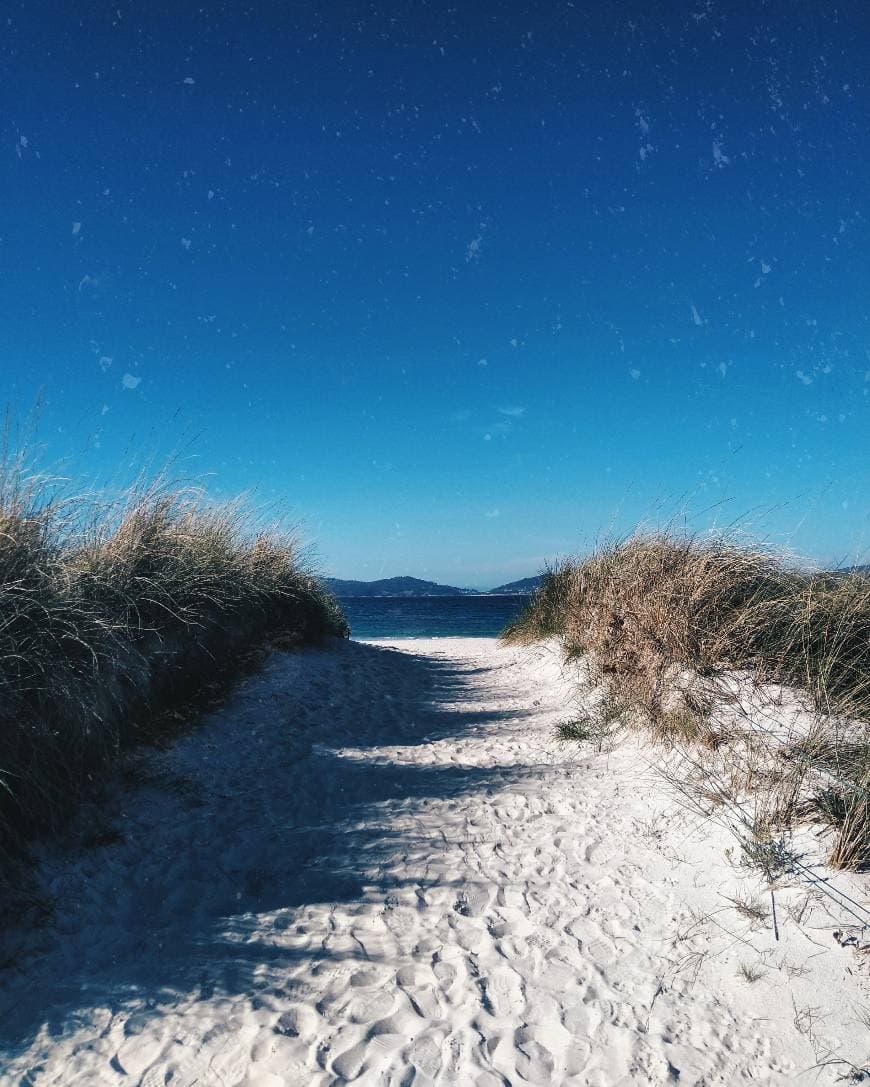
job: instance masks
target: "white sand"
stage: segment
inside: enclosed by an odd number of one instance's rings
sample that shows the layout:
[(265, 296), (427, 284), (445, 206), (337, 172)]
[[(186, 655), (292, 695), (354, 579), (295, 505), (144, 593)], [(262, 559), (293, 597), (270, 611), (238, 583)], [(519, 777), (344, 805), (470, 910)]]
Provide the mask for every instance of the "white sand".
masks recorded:
[[(779, 941), (769, 920), (743, 917), (725, 897), (740, 892), (770, 904), (759, 878), (731, 866), (724, 852), (735, 844), (713, 824), (694, 822), (675, 808), (636, 748), (598, 755), (553, 740), (553, 725), (570, 714), (571, 691), (552, 652), (500, 649), (494, 640), (432, 639), (275, 655), (223, 710), (168, 751), (137, 757), (139, 783), (119, 789), (102, 815), (123, 840), (44, 858), (42, 874), (59, 907), (46, 927), (18, 938), (29, 945), (0, 976), (0, 1046), (6, 1056), (2, 1084), (269, 1087), (338, 1084), (564, 1085), (829, 1083), (850, 1070), (847, 1064), (812, 1070), (827, 1054), (860, 1064), (870, 1059), (870, 1036), (859, 1009), (869, 1007), (867, 937), (851, 918), (800, 884), (776, 890)], [(858, 900), (866, 882), (839, 876), (838, 888)], [(752, 983), (738, 973), (744, 964), (762, 975)]]

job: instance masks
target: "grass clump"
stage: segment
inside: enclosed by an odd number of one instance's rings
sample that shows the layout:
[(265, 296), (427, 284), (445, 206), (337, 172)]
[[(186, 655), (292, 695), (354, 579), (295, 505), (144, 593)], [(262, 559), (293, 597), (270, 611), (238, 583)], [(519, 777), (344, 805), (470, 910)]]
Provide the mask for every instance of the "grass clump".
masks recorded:
[(0, 468), (0, 852), (16, 852), (31, 835), (57, 828), (81, 799), (97, 791), (102, 771), (123, 745), (142, 737), (156, 718), (196, 697), (207, 683), (237, 672), (252, 649), (271, 641), (301, 645), (348, 632), (337, 603), (312, 573), (293, 536), (276, 532), (251, 532), (243, 504), (213, 506), (195, 491), (158, 486), (128, 495), (122, 504), (101, 505), (85, 498), (61, 498), (49, 482), (27, 474), (18, 461)]
[(745, 963), (741, 963), (738, 969), (738, 976), (749, 984), (753, 984), (764, 977), (764, 971), (750, 964)]
[(508, 641), (520, 642), (560, 636), (569, 655), (594, 651), (604, 672), (644, 682), (650, 709), (665, 691), (664, 670), (677, 663), (704, 676), (724, 666), (761, 673), (766, 679), (800, 685), (810, 692), (821, 709), (840, 713), (870, 711), (870, 577), (863, 574), (810, 574), (789, 567), (771, 553), (718, 540), (664, 534), (638, 537), (606, 546), (585, 561), (567, 562), (549, 571), (527, 610), (505, 633)]
[(559, 739), (568, 742), (583, 742), (594, 738), (596, 734), (594, 723), (588, 718), (578, 718), (574, 720), (560, 722), (556, 727), (556, 734)]
[[(794, 817), (811, 786), (826, 791), (828, 809), (837, 815), (837, 836), (830, 860), (839, 867), (857, 867), (867, 862), (870, 840), (870, 576), (865, 572), (812, 573), (798, 568), (769, 551), (720, 539), (663, 533), (637, 536), (604, 546), (585, 560), (566, 561), (550, 569), (525, 612), (505, 632), (504, 639), (517, 645), (557, 637), (569, 659), (587, 655), (615, 698), (643, 720), (657, 741), (673, 746), (706, 747), (733, 790), (750, 785), (756, 794), (767, 789), (770, 801), (765, 819)], [(817, 719), (811, 736), (776, 737), (750, 730), (711, 721), (713, 706), (742, 701), (734, 686), (742, 677), (761, 695), (776, 687), (799, 693)], [(780, 717), (772, 692), (759, 709), (771, 719)]]
[(728, 899), (739, 914), (748, 919), (757, 922), (765, 922), (769, 915), (769, 910), (763, 903), (756, 898), (739, 895)]

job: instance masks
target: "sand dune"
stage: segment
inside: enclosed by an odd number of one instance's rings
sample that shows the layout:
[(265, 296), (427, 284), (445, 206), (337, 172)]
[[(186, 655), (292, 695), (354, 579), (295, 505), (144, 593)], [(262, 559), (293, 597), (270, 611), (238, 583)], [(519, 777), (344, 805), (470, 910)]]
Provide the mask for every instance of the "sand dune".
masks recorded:
[[(870, 1037), (860, 1009), (870, 1007), (866, 931), (805, 883), (776, 889), (778, 940), (768, 915), (769, 894), (757, 877), (733, 865), (733, 844), (719, 827), (694, 822), (674, 806), (637, 747), (599, 756), (553, 740), (553, 725), (568, 713), (574, 689), (552, 651), (503, 649), (493, 640), (433, 639), (276, 654), (223, 710), (168, 751), (138, 754), (101, 815), (100, 842), (93, 842), (93, 811), (71, 833), (78, 846), (63, 854), (45, 851), (41, 872), (58, 909), (47, 926), (17, 933), (14, 960), (0, 976), (0, 1044), (6, 1057), (0, 1084), (270, 1087), (321, 1087), (344, 1084), (566, 1085), (831, 1083), (851, 1069), (824, 1060), (868, 1061)], [(840, 875), (838, 887), (862, 910), (860, 881)], [(756, 918), (737, 911), (729, 896), (757, 902)]]

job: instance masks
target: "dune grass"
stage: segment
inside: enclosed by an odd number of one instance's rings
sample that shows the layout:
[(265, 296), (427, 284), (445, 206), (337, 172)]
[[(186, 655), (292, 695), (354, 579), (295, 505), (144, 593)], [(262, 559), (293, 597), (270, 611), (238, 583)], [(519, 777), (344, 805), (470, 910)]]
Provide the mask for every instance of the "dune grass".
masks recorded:
[[(633, 537), (607, 545), (585, 560), (567, 561), (550, 570), (525, 612), (504, 632), (506, 641), (517, 644), (558, 637), (568, 658), (588, 655), (614, 696), (642, 721), (657, 741), (691, 751), (692, 789), (723, 801), (744, 803), (751, 794), (756, 828), (786, 824), (814, 812), (835, 828), (830, 862), (839, 867), (858, 867), (870, 862), (870, 576), (861, 572), (810, 573), (766, 550), (719, 539), (665, 533)], [(751, 685), (757, 714), (770, 728), (740, 727), (735, 676)], [(782, 700), (787, 689), (806, 705), (803, 724), (783, 726)]]
[(104, 502), (84, 497), (63, 497), (49, 481), (26, 473), (20, 461), (8, 461), (0, 470), (0, 852), (12, 857), (32, 835), (57, 829), (83, 798), (96, 794), (107, 767), (123, 746), (146, 736), (153, 722), (170, 709), (194, 701), (205, 685), (236, 674), (253, 648), (271, 641), (302, 645), (348, 631), (337, 603), (313, 574), (292, 534), (250, 530), (251, 516), (243, 503), (215, 506), (194, 490), (160, 485), (132, 491), (122, 501)]

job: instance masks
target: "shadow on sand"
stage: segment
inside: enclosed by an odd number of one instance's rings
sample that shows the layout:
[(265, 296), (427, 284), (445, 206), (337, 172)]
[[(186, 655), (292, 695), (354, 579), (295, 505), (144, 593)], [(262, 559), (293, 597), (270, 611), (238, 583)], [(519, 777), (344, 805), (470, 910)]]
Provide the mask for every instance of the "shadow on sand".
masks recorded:
[(0, 1042), (11, 1056), (29, 1044), (38, 1030), (57, 1035), (97, 1014), (104, 1021), (134, 1005), (153, 1009), (198, 999), (292, 989), (294, 969), (306, 960), (349, 961), (368, 957), (361, 947), (330, 947), (329, 912), (361, 904), (389, 912), (397, 891), (423, 888), (426, 857), (443, 845), (443, 803), (530, 777), (532, 767), (476, 765), (455, 761), (457, 750), (431, 749), (432, 742), (464, 738), (519, 713), (504, 703), (503, 688), (487, 682), (488, 668), (352, 642), (271, 658), (262, 675), (248, 679), (223, 709), (169, 750), (138, 755), (139, 784), (119, 786), (99, 810), (99, 818), (117, 830), (120, 842), (90, 849), (71, 847), (44, 865), (56, 912), (42, 929), (14, 932), (17, 951), (0, 975)]

